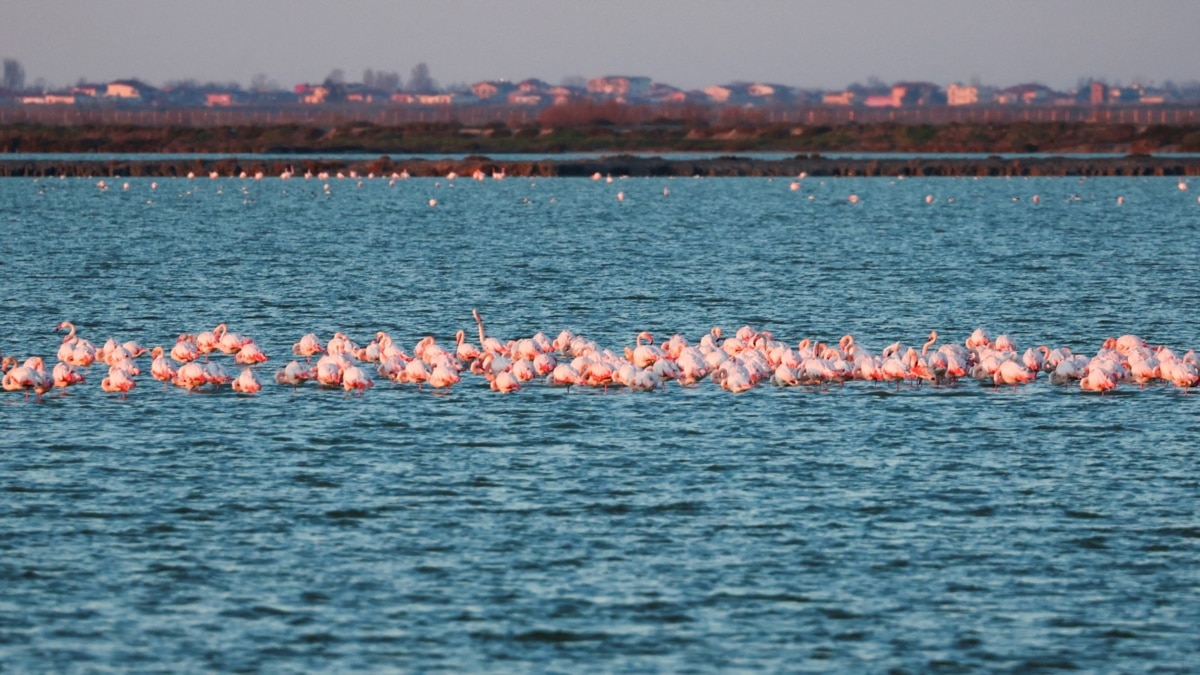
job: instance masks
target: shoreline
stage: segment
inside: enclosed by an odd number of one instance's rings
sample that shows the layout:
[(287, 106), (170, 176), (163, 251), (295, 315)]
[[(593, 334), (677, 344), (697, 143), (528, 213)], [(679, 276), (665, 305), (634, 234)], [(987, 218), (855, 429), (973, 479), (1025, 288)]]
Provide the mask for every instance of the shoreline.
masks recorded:
[(1014, 158), (991, 156), (983, 158), (939, 157), (901, 158), (834, 158), (801, 154), (789, 159), (759, 159), (729, 155), (700, 159), (672, 159), (643, 155), (617, 155), (591, 159), (566, 159), (494, 160), (478, 154), (461, 159), (422, 159), (394, 160), (386, 155), (374, 158), (350, 159), (301, 158), (293, 159), (257, 159), (253, 153), (242, 156), (217, 159), (94, 160), (17, 160), (0, 158), (0, 177), (183, 177), (191, 173), (199, 179), (215, 172), (221, 177), (254, 176), (258, 171), (271, 178), (293, 169), (298, 179), (307, 171), (316, 174), (354, 171), (362, 177), (372, 173), (379, 178), (406, 170), (413, 177), (444, 177), (452, 171), (467, 180), (477, 170), (490, 177), (496, 171), (511, 177), (588, 177), (594, 174), (637, 177), (795, 177), (802, 174), (815, 177), (902, 177), (1145, 176), (1200, 176), (1200, 157), (1158, 157), (1151, 155), (1129, 155), (1121, 157), (1073, 157), (1069, 155)]

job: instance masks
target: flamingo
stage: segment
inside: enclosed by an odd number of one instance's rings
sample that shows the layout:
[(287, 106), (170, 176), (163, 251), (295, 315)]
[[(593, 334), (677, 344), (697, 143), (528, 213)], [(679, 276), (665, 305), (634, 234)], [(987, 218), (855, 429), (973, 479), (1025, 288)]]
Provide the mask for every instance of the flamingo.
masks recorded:
[(59, 361), (55, 366), (52, 372), (52, 378), (55, 386), (65, 390), (69, 387), (78, 384), (84, 383), (85, 380), (84, 375), (75, 370), (74, 366), (64, 361)]
[(262, 387), (253, 370), (249, 368), (245, 368), (231, 384), (232, 390), (239, 393), (252, 394), (258, 393)]
[(1083, 391), (1103, 393), (1116, 388), (1117, 384), (1116, 379), (1108, 373), (1101, 369), (1091, 369), (1087, 375), (1080, 380), (1080, 387)]
[(490, 384), (490, 388), (494, 391), (504, 394), (519, 390), (522, 388), (514, 375), (508, 371), (502, 371), (494, 376), (491, 380)]
[(275, 374), (275, 381), (280, 384), (287, 384), (292, 386), (294, 390), (302, 383), (313, 377), (312, 371), (305, 365), (293, 360)]
[(123, 399), (129, 391), (136, 387), (136, 381), (123, 369), (114, 365), (109, 371), (109, 375), (101, 381), (101, 389), (106, 392), (116, 393), (120, 393)]
[(564, 363), (558, 364), (547, 378), (546, 383), (552, 386), (560, 386), (583, 385), (583, 378), (577, 370), (570, 364)]
[(164, 356), (164, 349), (160, 346), (156, 346), (152, 351), (152, 356), (151, 375), (158, 380), (164, 382), (164, 386), (176, 377), (177, 371), (171, 364), (169, 360)]
[(223, 353), (229, 355), (237, 353), (247, 345), (254, 341), (248, 336), (230, 332), (221, 324), (223, 329), (219, 337), (218, 349)]
[(477, 310), (473, 309), (472, 314), (477, 324), (480, 341), (480, 345), (483, 351), (498, 354), (508, 355), (509, 351), (508, 348), (496, 338), (489, 338), (485, 336), (485, 330), (481, 316)]
[(734, 393), (739, 393), (750, 390), (754, 386), (749, 372), (744, 367), (732, 360), (728, 360), (719, 368), (713, 372), (713, 379), (723, 388)]
[(200, 353), (197, 345), (190, 334), (181, 334), (177, 339), (176, 343), (172, 348), (170, 352), (171, 358), (178, 363), (184, 364), (192, 362), (199, 358)]
[(204, 356), (218, 349), (221, 337), (226, 329), (226, 325), (222, 323), (217, 326), (211, 331), (203, 331), (196, 335), (194, 340), (198, 352)]
[(208, 380), (204, 368), (201, 364), (194, 361), (189, 361), (180, 367), (176, 373), (172, 383), (181, 388), (186, 388), (189, 392), (207, 384)]
[(973, 349), (984, 346), (990, 346), (992, 342), (987, 332), (982, 328), (977, 328), (966, 341), (965, 344), (968, 349)]
[(293, 353), (297, 355), (306, 357), (306, 361), (311, 361), (311, 357), (316, 354), (324, 353), (326, 348), (313, 333), (308, 333), (301, 338), (300, 341), (293, 345)]
[(343, 370), (339, 361), (327, 356), (319, 360), (315, 369), (315, 377), (321, 386), (327, 388), (335, 388), (341, 386), (343, 377)]
[(242, 365), (251, 365), (265, 362), (270, 358), (264, 353), (261, 350), (253, 340), (252, 340), (242, 346), (240, 350), (234, 355), (234, 363)]
[(212, 385), (217, 390), (221, 385), (230, 383), (233, 379), (222, 365), (214, 361), (210, 361), (203, 366), (207, 383)]
[[(658, 360), (665, 357), (665, 353), (660, 349), (653, 346), (653, 336), (648, 332), (641, 332), (636, 337), (636, 347), (632, 352), (632, 362), (639, 368), (646, 368), (651, 366)], [(646, 344), (642, 344), (642, 340), (646, 340)]]
[(428, 382), (432, 388), (437, 389), (447, 388), (461, 381), (461, 377), (452, 369), (440, 365), (434, 368), (433, 372), (429, 375)]
[(1011, 360), (1005, 360), (995, 372), (993, 376), (993, 381), (995, 385), (1006, 384), (1010, 384), (1015, 387), (1019, 384), (1024, 384), (1034, 381), (1036, 375), (1036, 371), (1031, 371), (1021, 363)]
[(776, 368), (771, 379), (772, 384), (783, 387), (796, 386), (801, 384), (797, 371), (792, 367), (781, 362)]
[(1056, 365), (1054, 370), (1050, 375), (1050, 382), (1053, 384), (1065, 384), (1069, 382), (1082, 380), (1086, 373), (1087, 358), (1081, 355), (1074, 355), (1063, 359)]
[(348, 336), (341, 332), (337, 332), (328, 342), (326, 346), (326, 353), (330, 355), (353, 354), (360, 349)]
[(54, 379), (45, 373), (43, 360), (39, 357), (31, 357), (18, 367), (15, 360), (7, 361), (11, 365), (0, 381), (0, 386), (7, 391), (24, 391), (26, 400), (28, 400), (29, 391), (35, 392), (40, 402), (42, 394), (53, 388)]
[(455, 337), (456, 343), (456, 355), (460, 360), (469, 362), (479, 357), (481, 353), (479, 347), (465, 341), (465, 331), (460, 329), (456, 333)]

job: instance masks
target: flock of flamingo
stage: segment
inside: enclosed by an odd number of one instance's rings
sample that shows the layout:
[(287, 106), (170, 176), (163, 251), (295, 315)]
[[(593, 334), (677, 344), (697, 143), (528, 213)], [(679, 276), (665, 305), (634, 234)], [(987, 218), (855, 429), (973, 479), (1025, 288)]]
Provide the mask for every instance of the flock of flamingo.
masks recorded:
[[(1051, 384), (1076, 386), (1083, 391), (1105, 393), (1124, 383), (1142, 386), (1167, 382), (1185, 391), (1200, 384), (1200, 358), (1193, 350), (1181, 355), (1167, 346), (1151, 346), (1135, 334), (1107, 339), (1094, 355), (1075, 354), (1067, 347), (1032, 346), (1021, 352), (1008, 334), (993, 338), (979, 327), (962, 344), (942, 343), (935, 330), (919, 349), (896, 342), (875, 353), (862, 347), (848, 334), (832, 345), (806, 338), (794, 345), (777, 340), (772, 333), (744, 326), (727, 338), (716, 326), (693, 344), (679, 333), (657, 345), (649, 332), (638, 333), (634, 345), (618, 353), (565, 329), (553, 341), (540, 331), (528, 338), (503, 341), (485, 333), (482, 317), (473, 309), (480, 344), (472, 344), (459, 329), (453, 347), (443, 347), (432, 335), (419, 340), (409, 353), (382, 330), (363, 347), (339, 331), (324, 344), (314, 333), (305, 334), (291, 349), (296, 358), (274, 373), (274, 382), (295, 389), (312, 380), (318, 387), (361, 393), (374, 386), (375, 377), (442, 391), (460, 383), (465, 374), (477, 375), (495, 392), (510, 393), (536, 381), (551, 386), (657, 391), (672, 383), (694, 387), (707, 380), (735, 394), (762, 385), (823, 387), (858, 380), (885, 386), (952, 386), (964, 378), (1017, 387), (1045, 376)], [(263, 388), (257, 372), (269, 358), (251, 337), (229, 331), (224, 322), (207, 332), (181, 334), (169, 349), (159, 346), (149, 350), (134, 341), (121, 342), (111, 337), (99, 348), (77, 334), (74, 324), (62, 321), (55, 330), (67, 331), (58, 348), (56, 365), (47, 373), (43, 357), (3, 358), (3, 389), (37, 396), (84, 383), (92, 366), (108, 366), (99, 388), (125, 396), (136, 387), (143, 370), (137, 361), (149, 352), (152, 378), (189, 391), (217, 391), (227, 386), (240, 394), (255, 394)], [(234, 377), (216, 355), (228, 355), (240, 372)]]
[[(327, 181), (333, 178), (340, 180), (348, 178), (357, 181), (358, 188), (363, 186), (363, 179), (372, 180), (378, 177), (371, 171), (365, 177), (350, 169), (348, 173), (339, 171), (334, 174), (324, 171), (317, 174), (307, 171), (301, 176), (306, 180), (313, 179)], [(387, 175), (381, 175), (377, 178), (387, 179), (389, 186), (395, 185), (396, 181), (411, 178), (407, 169)], [(265, 178), (263, 172), (259, 171), (252, 175), (244, 171), (230, 178), (248, 179), (261, 181)], [(789, 183), (789, 190), (795, 192), (801, 190), (802, 182), (808, 176), (803, 172)], [(478, 181), (485, 181), (489, 177), (482, 170), (476, 169), (469, 178)], [(288, 180), (296, 176), (294, 168), (288, 168), (277, 177), (282, 180)], [(603, 180), (611, 184), (614, 180), (611, 175), (603, 176), (597, 172), (591, 176), (591, 180), (598, 181)], [(493, 171), (490, 177), (494, 180), (502, 180), (506, 177), (503, 169)], [(938, 200), (930, 193), (923, 198), (924, 204), (933, 204)], [(453, 181), (463, 177), (452, 171), (445, 175), (446, 180)], [(96, 185), (102, 191), (107, 191), (111, 186), (103, 180), (99, 180)], [(1187, 191), (1190, 185), (1181, 178), (1178, 182), (1178, 190)], [(855, 204), (860, 203), (860, 197), (856, 194), (850, 194), (847, 198), (850, 203)], [(1041, 203), (1041, 196), (1034, 194), (1029, 201), (1036, 205)], [(617, 201), (625, 202), (626, 193), (621, 191), (616, 194)], [(1124, 195), (1117, 195), (1116, 200), (1117, 205), (1123, 205), (1126, 201)], [(323, 189), (326, 194), (331, 194), (331, 188), (328, 182), (324, 182)], [(664, 186), (661, 194), (667, 198), (671, 194), (669, 188)], [(439, 203), (436, 198), (429, 198), (429, 206), (436, 207)], [(213, 170), (209, 175), (209, 179), (217, 179), (222, 177)], [(122, 186), (122, 191), (128, 191), (132, 185), (125, 181)], [(191, 180), (197, 177), (194, 172), (189, 172), (186, 177)], [(158, 182), (151, 182), (150, 190), (157, 190)], [(815, 200), (816, 196), (809, 193), (808, 200)], [(951, 197), (945, 201), (952, 203), (955, 199)], [(1014, 196), (1012, 201), (1020, 201), (1019, 197)], [(1079, 200), (1078, 196), (1072, 196), (1072, 200)], [(1200, 196), (1196, 200), (1200, 204)]]

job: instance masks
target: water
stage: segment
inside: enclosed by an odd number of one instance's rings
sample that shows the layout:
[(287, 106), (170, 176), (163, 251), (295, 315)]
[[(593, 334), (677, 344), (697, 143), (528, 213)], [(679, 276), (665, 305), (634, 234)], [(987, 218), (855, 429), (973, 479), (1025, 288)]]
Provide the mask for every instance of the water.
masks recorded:
[[(441, 396), (380, 380), (365, 396), (269, 385), (256, 397), (168, 391), (145, 375), (127, 399), (100, 392), (95, 368), (87, 385), (38, 404), (0, 393), (0, 663), (16, 671), (110, 670), (703, 671), (1158, 670), (1184, 672), (1200, 668), (1200, 528), (1196, 442), (1200, 397), (1163, 385), (1094, 396), (1040, 382), (1017, 390), (965, 383), (953, 389), (849, 385), (825, 391), (768, 387), (733, 396), (710, 384), (652, 394), (573, 392), (536, 385), (503, 397), (471, 378)], [(810, 180), (797, 193), (766, 179), (513, 180), (354, 182), (261, 181), (132, 179), (105, 192), (86, 180), (0, 180), (0, 226), (4, 241), (0, 351), (54, 356), (56, 323), (67, 318), (97, 344), (112, 335), (152, 345), (226, 321), (272, 354), (265, 381), (303, 333), (345, 331), (360, 342), (385, 329), (408, 347), (429, 333), (446, 343), (479, 307), (491, 333), (508, 338), (569, 328), (618, 350), (642, 330), (697, 339), (712, 326), (753, 325), (790, 341), (854, 334), (865, 347), (921, 342), (931, 328), (958, 342), (977, 326), (1012, 335), (1020, 347), (1044, 343), (1093, 352), (1105, 337), (1130, 332), (1181, 351), (1200, 345), (1196, 193), (1169, 179)]]

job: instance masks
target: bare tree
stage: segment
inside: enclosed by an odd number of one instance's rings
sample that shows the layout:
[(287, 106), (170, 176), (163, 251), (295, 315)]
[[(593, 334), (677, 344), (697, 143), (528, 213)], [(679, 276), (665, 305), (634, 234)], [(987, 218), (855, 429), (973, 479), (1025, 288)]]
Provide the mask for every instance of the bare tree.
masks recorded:
[(253, 92), (260, 93), (266, 93), (279, 90), (280, 86), (277, 81), (262, 73), (258, 73), (252, 77), (250, 88)]
[(570, 75), (563, 77), (560, 84), (565, 87), (568, 87), (582, 89), (586, 89), (587, 83), (587, 79), (580, 75)]
[(19, 61), (15, 59), (7, 58), (3, 60), (3, 79), (2, 84), (3, 88), (13, 90), (20, 90), (24, 89), (25, 83), (25, 70)]
[(411, 77), (407, 86), (408, 91), (416, 93), (434, 93), (437, 88), (436, 82), (430, 77), (428, 65), (422, 61), (414, 67), (411, 72)]
[(366, 69), (363, 74), (363, 84), (369, 87), (385, 91), (398, 91), (401, 87), (401, 79), (398, 73), (394, 72), (376, 71), (370, 69)]
[(334, 68), (324, 80), (324, 84), (329, 85), (340, 85), (345, 83), (345, 74), (343, 69), (339, 68)]

